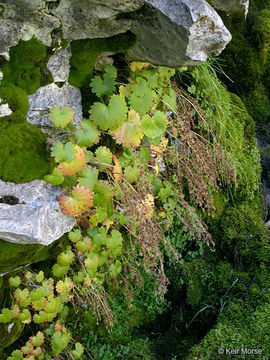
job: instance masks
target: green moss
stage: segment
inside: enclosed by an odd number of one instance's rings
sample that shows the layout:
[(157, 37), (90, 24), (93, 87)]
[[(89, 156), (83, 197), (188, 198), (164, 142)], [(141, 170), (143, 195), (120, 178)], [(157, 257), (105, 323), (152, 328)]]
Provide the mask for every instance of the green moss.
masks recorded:
[(255, 117), (257, 124), (257, 126), (264, 126), (268, 121), (268, 119), (270, 115), (270, 103), (269, 99), (267, 95), (266, 89), (263, 83), (254, 83), (253, 87), (251, 88), (250, 89), (249, 93), (245, 94), (243, 94), (243, 100), (245, 103), (249, 112), (254, 119)]
[(257, 308), (255, 312), (251, 307), (245, 306), (241, 300), (235, 303), (231, 303), (227, 309), (222, 314), (217, 324), (197, 346), (195, 346), (185, 360), (192, 360), (196, 359), (205, 360), (210, 360), (221, 359), (217, 352), (217, 349), (222, 348), (240, 349), (238, 355), (234, 355), (227, 354), (222, 355), (222, 359), (230, 359), (235, 356), (239, 359), (255, 359), (260, 358), (260, 355), (247, 355), (241, 354), (241, 348), (256, 349), (263, 349), (262, 357), (270, 355), (270, 343), (269, 335), (270, 327), (269, 323), (270, 309), (270, 304), (267, 302)]
[(109, 51), (115, 53), (119, 53), (124, 52), (133, 46), (135, 43), (136, 38), (131, 32), (127, 32), (127, 33), (114, 36), (109, 38), (77, 40), (72, 42), (71, 43), (72, 56), (70, 60), (70, 66), (71, 64), (69, 79), (69, 83), (74, 86), (79, 87), (89, 86), (90, 81), (94, 67), (95, 63), (97, 57), (100, 53)]
[(0, 97), (3, 101), (3, 103), (8, 103), (9, 107), (12, 111), (12, 114), (1, 118), (0, 123), (0, 124), (6, 120), (10, 122), (16, 123), (20, 123), (25, 122), (26, 117), (29, 107), (28, 99), (26, 93), (20, 88), (19, 87), (9, 83), (8, 85), (6, 82), (6, 86), (1, 86), (0, 89)]
[(32, 263), (36, 263), (45, 260), (49, 258), (55, 258), (60, 251), (61, 253), (61, 247), (59, 244), (65, 245), (67, 241), (67, 236), (65, 235), (55, 242), (47, 246), (36, 244), (28, 244), (24, 245), (11, 243), (6, 241), (0, 240), (0, 272), (8, 272), (13, 270), (22, 265)]
[(261, 50), (261, 49), (265, 48), (269, 45), (270, 41), (270, 11), (266, 9), (264, 9), (255, 14), (257, 15), (253, 17), (253, 21), (252, 28), (250, 34), (250, 41), (257, 47)]
[(244, 135), (245, 139), (252, 143), (254, 143), (255, 133), (255, 124), (252, 118), (248, 113), (241, 99), (236, 95), (232, 93), (230, 93), (231, 100), (232, 106), (232, 111), (233, 117), (239, 119), (243, 125)]
[(38, 129), (34, 126), (27, 123), (13, 124), (10, 125), (7, 121), (0, 121), (0, 178), (4, 181), (9, 181), (17, 183), (29, 182), (35, 179), (42, 179), (49, 171), (48, 154), (45, 147), (45, 140), (46, 136)]
[(15, 342), (19, 337), (22, 332), (23, 328), (24, 328), (24, 324), (22, 324), (19, 320), (15, 320), (13, 323), (13, 325), (9, 333), (8, 328), (9, 324), (0, 324), (0, 354), (1, 352), (1, 351)]
[(2, 86), (6, 86), (7, 83), (11, 83), (21, 88), (28, 94), (32, 94), (37, 91), (40, 86), (45, 85), (53, 81), (52, 77), (46, 67), (47, 62), (49, 58), (49, 54), (47, 52), (47, 48), (40, 41), (33, 37), (31, 40), (27, 41), (20, 40), (18, 44), (10, 49), (10, 59), (2, 68), (3, 75)]

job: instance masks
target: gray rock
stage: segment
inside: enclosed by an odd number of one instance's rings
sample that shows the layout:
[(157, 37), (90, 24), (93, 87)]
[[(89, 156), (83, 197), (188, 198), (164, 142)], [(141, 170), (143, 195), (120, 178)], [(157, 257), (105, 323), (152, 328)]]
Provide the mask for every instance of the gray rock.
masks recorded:
[(10, 47), (17, 45), (18, 41), (21, 39), (26, 41), (30, 39), (34, 36), (46, 45), (50, 46), (52, 41), (51, 34), (52, 30), (60, 27), (60, 22), (58, 18), (46, 12), (45, 0), (12, 0), (6, 1), (0, 0), (0, 17), (2, 17), (0, 23), (0, 55), (7, 57)]
[[(49, 47), (52, 43), (52, 31), (61, 27), (65, 39), (70, 40), (104, 38), (123, 33), (130, 29), (137, 37), (137, 44), (128, 53), (129, 60), (148, 61), (154, 64), (175, 67), (197, 64), (203, 62), (210, 56), (216, 56), (222, 51), (232, 37), (213, 8), (204, 0), (68, 0), (55, 1), (35, 0), (0, 0), (0, 54), (8, 58), (9, 48), (17, 44), (19, 39), (28, 40), (34, 35)], [(54, 73), (55, 81), (66, 81), (68, 69), (67, 62), (68, 57), (64, 51), (52, 57), (48, 66)], [(233, 0), (245, 4), (247, 0)], [(56, 67), (63, 66), (63, 70)], [(98, 62), (96, 67), (101, 67)], [(216, 3), (220, 0), (212, 0)]]
[(0, 118), (6, 116), (10, 115), (12, 112), (7, 103), (1, 104), (2, 100), (0, 97)]
[(110, 56), (114, 54), (111, 52), (104, 52), (100, 54), (99, 54), (96, 59), (95, 64), (95, 66), (94, 66), (96, 70), (101, 71), (103, 70), (105, 66), (110, 64), (111, 65), (113, 64), (113, 60)]
[(210, 4), (217, 9), (224, 11), (228, 14), (234, 16), (239, 16), (246, 18), (248, 12), (249, 6), (249, 0), (225, 0), (227, 1), (221, 0), (209, 0)]
[(206, 61), (209, 56), (217, 56), (225, 47), (231, 39), (231, 34), (224, 25), (222, 20), (212, 7), (204, 0), (146, 0), (147, 3), (139, 10), (132, 15), (133, 23), (131, 29), (137, 36), (137, 43), (132, 49), (128, 51), (128, 57), (130, 60), (151, 62), (156, 65), (160, 65), (174, 67), (178, 67), (188, 65), (195, 65), (200, 63)]
[(91, 38), (100, 38), (109, 37), (121, 33), (123, 33), (130, 29), (131, 24), (131, 20), (126, 18), (117, 19), (119, 14), (139, 9), (143, 4), (143, 0), (130, 0), (126, 1), (116, 0), (97, 0), (93, 1), (85, 0), (62, 0), (56, 9), (52, 10), (52, 14), (56, 15), (61, 20), (64, 38), (72, 40)]
[(27, 121), (31, 124), (35, 125), (41, 128), (44, 132), (48, 132), (53, 125), (49, 118), (49, 112), (52, 107), (56, 106), (60, 108), (63, 106), (70, 106), (75, 112), (75, 117), (72, 122), (75, 126), (79, 126), (81, 122), (82, 117), (81, 95), (80, 90), (68, 84), (65, 84), (61, 87), (59, 87), (53, 83), (46, 86), (39, 88), (35, 94), (28, 96), (29, 106), (29, 110), (27, 116)]
[(11, 205), (7, 203), (0, 203), (0, 239), (13, 243), (24, 244), (37, 244), (48, 245), (58, 239), (64, 234), (72, 229), (75, 223), (75, 218), (62, 214), (58, 203), (57, 198), (63, 191), (60, 187), (56, 187), (46, 183), (41, 180), (36, 180), (29, 183), (21, 184), (5, 183), (0, 180), (0, 197), (3, 201), (4, 196), (11, 196), (15, 204)]
[(58, 51), (52, 56), (50, 58), (47, 64), (47, 67), (50, 71), (54, 79), (54, 82), (64, 82), (68, 81), (69, 74), (70, 68), (69, 60), (71, 56), (71, 50), (69, 45), (67, 48)]

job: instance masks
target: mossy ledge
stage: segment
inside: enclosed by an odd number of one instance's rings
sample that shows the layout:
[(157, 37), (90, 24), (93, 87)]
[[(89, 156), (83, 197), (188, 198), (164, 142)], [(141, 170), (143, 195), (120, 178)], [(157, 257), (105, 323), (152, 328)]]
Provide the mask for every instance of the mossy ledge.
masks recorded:
[(49, 169), (48, 155), (45, 142), (46, 136), (37, 128), (27, 123), (26, 118), (29, 107), (27, 95), (35, 92), (39, 87), (50, 83), (53, 79), (46, 66), (49, 56), (47, 49), (42, 43), (33, 37), (31, 40), (27, 41), (20, 40), (18, 44), (10, 49), (10, 60), (2, 66), (3, 77), (0, 88), (0, 97), (3, 103), (7, 103), (12, 112), (10, 115), (2, 117), (0, 121), (0, 176), (1, 180), (9, 182), (20, 183), (28, 182), (37, 179), (41, 179), (48, 173)]

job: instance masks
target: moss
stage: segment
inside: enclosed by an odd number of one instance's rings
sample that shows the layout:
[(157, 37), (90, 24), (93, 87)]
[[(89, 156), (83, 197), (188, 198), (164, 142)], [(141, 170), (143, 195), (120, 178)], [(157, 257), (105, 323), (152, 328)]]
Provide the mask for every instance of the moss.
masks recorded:
[(250, 270), (255, 270), (262, 261), (270, 261), (270, 245), (268, 242), (266, 235), (267, 231), (261, 216), (261, 209), (252, 208), (253, 203), (243, 203), (239, 205), (230, 206), (224, 211), (217, 227), (218, 229), (217, 233), (214, 235), (218, 246), (222, 251), (225, 254), (239, 264)]
[[(14, 324), (11, 329), (9, 333), (8, 328), (8, 326), (11, 324), (0, 324), (0, 354), (1, 352), (1, 351), (15, 342), (19, 337), (23, 330), (24, 326), (19, 320), (16, 320), (12, 323)], [(1, 353), (0, 355), (1, 357)]]
[(9, 107), (12, 111), (12, 114), (1, 118), (0, 123), (0, 125), (3, 121), (7, 120), (10, 122), (16, 123), (20, 123), (25, 122), (26, 117), (29, 107), (28, 99), (26, 93), (20, 88), (19, 87), (9, 83), (8, 85), (6, 82), (6, 86), (1, 86), (0, 89), (0, 97), (3, 101), (3, 103), (8, 103)]
[(246, 105), (249, 112), (254, 119), (256, 119), (257, 127), (260, 126), (264, 126), (268, 121), (269, 116), (270, 118), (270, 103), (269, 99), (267, 95), (266, 89), (263, 83), (254, 83), (253, 87), (251, 88), (250, 89), (249, 93), (245, 94), (242, 95), (244, 101)]
[(27, 41), (20, 40), (18, 44), (10, 49), (10, 59), (2, 68), (3, 75), (2, 86), (6, 86), (7, 83), (11, 83), (21, 88), (28, 94), (32, 94), (36, 92), (41, 85), (45, 85), (53, 81), (52, 77), (46, 67), (47, 62), (49, 58), (49, 54), (47, 52), (47, 48), (40, 41), (33, 37), (31, 40)]
[[(217, 324), (197, 346), (195, 346), (185, 360), (192, 360), (196, 359), (205, 360), (210, 360), (221, 359), (217, 352), (217, 349), (222, 348), (240, 349), (239, 354), (234, 356), (240, 359), (257, 359), (261, 355), (247, 355), (241, 354), (241, 348), (256, 349), (262, 349), (262, 355), (266, 355), (270, 354), (270, 347), (269, 334), (270, 328), (269, 324), (270, 308), (269, 301), (257, 308), (255, 312), (251, 307), (245, 306), (241, 300), (235, 303), (231, 303), (227, 309), (222, 314)], [(231, 359), (233, 355), (227, 354), (222, 355), (222, 359)]]
[(255, 124), (252, 118), (248, 113), (242, 101), (236, 94), (230, 93), (231, 100), (232, 106), (232, 111), (233, 117), (239, 119), (242, 123), (243, 124), (244, 136), (246, 140), (253, 143), (254, 142), (255, 134)]
[(37, 179), (41, 179), (48, 173), (49, 169), (48, 154), (45, 147), (45, 140), (46, 136), (38, 129), (34, 126), (27, 123), (11, 124), (11, 125), (6, 121), (0, 121), (0, 178), (4, 181), (8, 181), (18, 183), (28, 182)]
[(254, 46), (258, 47), (260, 50), (268, 46), (270, 42), (270, 11), (266, 9), (262, 9), (264, 10), (259, 11), (255, 16), (253, 15), (252, 27), (250, 33), (250, 40)]
[(53, 243), (48, 246), (41, 245), (35, 244), (24, 245), (11, 243), (6, 241), (0, 240), (0, 272), (8, 272), (13, 270), (22, 265), (32, 263), (36, 263), (45, 260), (49, 258), (56, 258), (57, 254), (61, 252), (61, 246), (65, 246), (67, 239), (67, 235), (63, 235), (60, 239)]
[(190, 89), (194, 85), (196, 98), (200, 103), (205, 112), (207, 117), (214, 125), (218, 134), (218, 138), (226, 152), (227, 159), (229, 159), (230, 164), (235, 171), (237, 185), (234, 189), (234, 194), (229, 187), (227, 190), (236, 201), (240, 201), (245, 200), (247, 196), (251, 199), (255, 197), (259, 190), (260, 176), (260, 162), (259, 151), (254, 136), (254, 127), (253, 122), (240, 99), (230, 93), (226, 89), (220, 82), (210, 63), (206, 63), (195, 68), (190, 68), (189, 71), (192, 76), (191, 85)]
[(135, 43), (135, 36), (131, 32), (127, 32), (127, 33), (114, 36), (109, 38), (97, 39), (92, 39), (78, 40), (71, 42), (72, 56), (70, 60), (71, 69), (70, 67), (69, 83), (74, 86), (79, 87), (89, 86), (90, 81), (94, 67), (96, 59), (99, 53), (106, 52), (120, 53), (125, 51), (131, 48)]

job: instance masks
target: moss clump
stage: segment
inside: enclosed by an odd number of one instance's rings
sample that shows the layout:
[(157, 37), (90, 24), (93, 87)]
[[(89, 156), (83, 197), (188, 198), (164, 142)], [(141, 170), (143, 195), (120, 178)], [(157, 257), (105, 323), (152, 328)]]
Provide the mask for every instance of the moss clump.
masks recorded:
[(14, 324), (11, 328), (9, 333), (8, 328), (8, 326), (11, 324), (0, 324), (0, 357), (1, 355), (2, 350), (14, 343), (19, 337), (23, 330), (24, 326), (19, 320), (16, 320), (12, 323)]
[(230, 93), (231, 100), (232, 106), (232, 111), (233, 117), (239, 119), (243, 125), (244, 135), (245, 139), (253, 144), (254, 143), (255, 133), (255, 124), (252, 118), (248, 113), (241, 99), (236, 95), (232, 93)]
[(136, 38), (131, 32), (127, 32), (127, 33), (114, 36), (109, 38), (77, 40), (72, 42), (71, 43), (72, 56), (70, 60), (70, 66), (71, 64), (69, 79), (69, 83), (74, 86), (79, 87), (89, 86), (90, 81), (91, 77), (94, 67), (96, 59), (99, 54), (103, 52), (108, 52), (119, 53), (124, 52), (131, 48), (135, 44)]
[(6, 86), (0, 86), (0, 97), (3, 103), (8, 103), (9, 107), (12, 111), (12, 114), (1, 118), (0, 125), (3, 121), (7, 120), (12, 123), (20, 123), (25, 122), (26, 117), (29, 107), (28, 99), (26, 93), (19, 87), (9, 83), (8, 85), (6, 82)]
[(37, 179), (41, 179), (48, 173), (49, 169), (48, 154), (45, 147), (45, 140), (46, 136), (37, 128), (27, 123), (11, 124), (6, 121), (0, 123), (0, 178), (4, 181), (8, 181), (16, 183), (28, 182)]
[(63, 244), (64, 247), (67, 241), (67, 237), (65, 234), (61, 239), (47, 246), (36, 244), (25, 244), (25, 245), (11, 243), (6, 241), (0, 240), (0, 272), (6, 272), (11, 271), (22, 265), (32, 263), (36, 263), (48, 259), (49, 257), (54, 258), (61, 250), (58, 244)]
[(28, 94), (32, 94), (38, 90), (41, 85), (45, 85), (53, 81), (52, 77), (46, 67), (47, 62), (49, 58), (46, 47), (40, 41), (33, 37), (30, 41), (24, 41), (20, 40), (18, 44), (10, 49), (10, 59), (2, 68), (3, 75), (2, 86), (6, 86), (7, 83), (11, 83), (21, 88)]
[[(258, 354), (250, 355), (241, 354), (241, 348), (256, 349), (262, 349), (262, 356), (270, 354), (270, 346), (269, 337), (270, 327), (269, 323), (270, 309), (269, 301), (258, 307), (255, 311), (252, 307), (244, 305), (243, 301), (239, 300), (235, 303), (231, 303), (227, 309), (222, 314), (219, 319), (218, 323), (204, 338), (198, 346), (197, 344), (185, 359), (186, 360), (192, 360), (196, 359), (205, 360), (209, 359), (213, 360), (221, 358), (216, 349), (224, 348), (240, 349), (238, 355), (234, 355), (239, 359), (256, 359), (261, 357)], [(223, 354), (222, 359), (231, 359), (232, 355)]]

